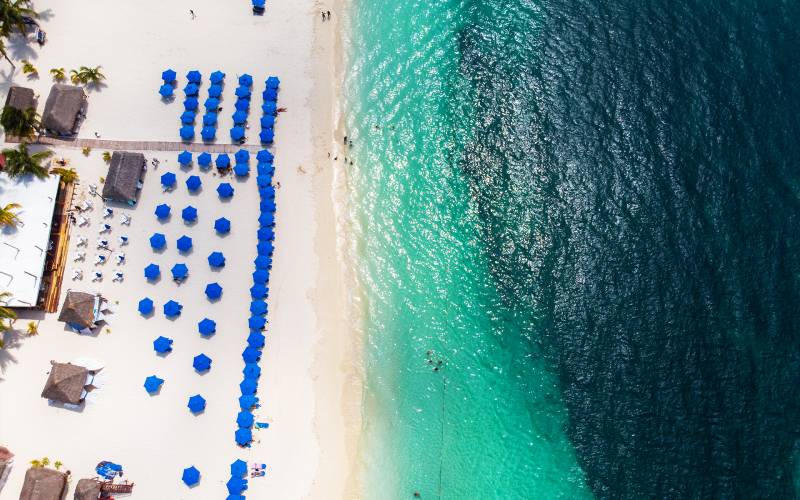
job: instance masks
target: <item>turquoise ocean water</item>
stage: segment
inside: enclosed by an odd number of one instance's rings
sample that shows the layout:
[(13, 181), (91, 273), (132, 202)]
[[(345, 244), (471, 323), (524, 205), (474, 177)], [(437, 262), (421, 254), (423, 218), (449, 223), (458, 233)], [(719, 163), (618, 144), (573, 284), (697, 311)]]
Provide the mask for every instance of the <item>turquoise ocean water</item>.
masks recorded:
[(369, 499), (420, 498), (795, 498), (800, 477), (800, 406), (795, 390), (800, 380), (799, 328), (800, 116), (800, 3), (744, 1), (449, 0), (393, 2), (365, 0), (351, 4), (345, 81), (349, 210), (365, 302), (364, 497)]

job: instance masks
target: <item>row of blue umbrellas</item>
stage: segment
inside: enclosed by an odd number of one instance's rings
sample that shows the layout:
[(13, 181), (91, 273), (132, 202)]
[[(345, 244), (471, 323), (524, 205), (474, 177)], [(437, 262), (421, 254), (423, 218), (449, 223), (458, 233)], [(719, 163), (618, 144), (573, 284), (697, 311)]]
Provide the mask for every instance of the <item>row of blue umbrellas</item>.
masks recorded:
[(262, 95), (264, 102), (262, 109), (264, 113), (260, 121), (261, 127), (261, 131), (259, 135), (260, 141), (265, 144), (271, 144), (274, 139), (274, 124), (277, 113), (277, 106), (276, 108), (278, 90), (280, 81), (277, 77), (271, 76), (265, 80), (265, 89)]

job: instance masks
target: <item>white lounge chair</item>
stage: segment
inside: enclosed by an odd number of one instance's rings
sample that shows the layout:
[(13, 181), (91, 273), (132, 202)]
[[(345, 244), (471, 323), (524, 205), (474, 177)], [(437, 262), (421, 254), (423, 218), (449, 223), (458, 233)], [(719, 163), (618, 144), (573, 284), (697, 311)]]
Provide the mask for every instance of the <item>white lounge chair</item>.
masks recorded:
[(96, 255), (94, 263), (96, 265), (100, 265), (105, 264), (107, 260), (105, 256), (103, 255)]
[(114, 213), (113, 209), (112, 209), (108, 207), (104, 207), (104, 218), (108, 218), (113, 216)]
[(86, 254), (85, 252), (77, 252), (73, 260), (74, 262), (83, 261), (85, 260)]
[(110, 233), (108, 232), (110, 232), (112, 228), (113, 227), (106, 223), (104, 223), (102, 227), (98, 230), (98, 234)]
[(83, 236), (78, 236), (78, 241), (77, 246), (84, 246), (84, 247), (88, 245), (88, 238), (87, 238)]
[(93, 272), (93, 276), (92, 281), (94, 282), (98, 281), (102, 281), (103, 277), (103, 276), (102, 272), (98, 271)]
[(123, 225), (130, 225), (131, 221), (132, 220), (130, 215), (125, 213), (122, 213), (120, 223)]

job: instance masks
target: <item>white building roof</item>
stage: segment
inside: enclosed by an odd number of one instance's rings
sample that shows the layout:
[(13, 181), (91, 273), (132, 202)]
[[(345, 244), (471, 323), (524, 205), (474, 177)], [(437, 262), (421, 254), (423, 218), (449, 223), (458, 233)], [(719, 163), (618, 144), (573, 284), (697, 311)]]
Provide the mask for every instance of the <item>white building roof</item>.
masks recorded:
[(50, 243), (51, 226), (59, 183), (59, 176), (52, 175), (44, 179), (39, 179), (33, 176), (26, 176), (10, 179), (5, 173), (0, 173), (0, 207), (15, 202), (22, 206), (17, 212), (21, 222), (16, 228), (8, 227), (0, 229), (0, 291), (9, 291), (12, 295), (8, 300), (7, 305), (13, 307), (32, 307), (36, 305), (41, 286), (48, 247)]

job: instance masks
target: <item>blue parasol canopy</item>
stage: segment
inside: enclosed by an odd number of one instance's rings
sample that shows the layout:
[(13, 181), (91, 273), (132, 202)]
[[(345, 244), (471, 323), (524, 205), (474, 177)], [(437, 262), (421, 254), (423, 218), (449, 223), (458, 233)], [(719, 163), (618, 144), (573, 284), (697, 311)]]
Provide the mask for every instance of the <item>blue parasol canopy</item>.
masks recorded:
[(186, 485), (191, 487), (195, 485), (199, 482), (200, 476), (200, 471), (196, 467), (192, 466), (191, 467), (184, 469), (182, 475), (182, 480)]
[(207, 285), (205, 289), (205, 293), (208, 298), (212, 300), (218, 299), (221, 297), (223, 289), (219, 284), (215, 282), (216, 283), (211, 283)]
[(260, 225), (263, 227), (270, 227), (274, 226), (275, 221), (274, 219), (274, 215), (270, 213), (265, 213), (260, 215), (258, 220)]
[(237, 110), (248, 111), (250, 107), (250, 100), (248, 99), (239, 98), (235, 103), (235, 109)]
[(266, 187), (270, 185), (271, 181), (272, 180), (270, 176), (266, 175), (258, 175), (256, 179), (257, 185), (260, 187)]
[(190, 83), (185, 86), (183, 90), (186, 95), (189, 96), (198, 96), (199, 94), (199, 86), (195, 83)]
[(152, 263), (145, 267), (144, 271), (144, 275), (147, 280), (153, 280), (157, 279), (160, 275), (160, 269), (158, 265)]
[(262, 242), (257, 244), (257, 251), (258, 255), (263, 255), (271, 257), (274, 250), (274, 246), (269, 242)]
[(256, 348), (248, 347), (242, 352), (242, 357), (245, 363), (254, 363), (258, 361), (261, 355), (261, 351)]
[(210, 82), (213, 84), (218, 84), (223, 82), (225, 78), (225, 73), (219, 70), (216, 70), (210, 74)]
[(274, 199), (275, 195), (275, 189), (272, 185), (268, 185), (266, 186), (259, 190), (259, 191), (262, 196), (262, 198), (273, 199)]
[(192, 160), (192, 154), (188, 151), (184, 150), (184, 151), (178, 154), (178, 163), (185, 166), (191, 164)]
[(266, 314), (268, 307), (265, 301), (261, 300), (255, 300), (251, 302), (249, 310), (250, 310), (251, 314), (260, 315)]
[(260, 132), (259, 137), (261, 142), (266, 144), (270, 144), (273, 143), (274, 139), (274, 133), (273, 129), (269, 128), (270, 129), (264, 129)]
[(245, 135), (245, 129), (240, 126), (236, 126), (230, 129), (230, 133), (231, 139), (235, 141), (239, 141), (243, 139)]
[(279, 86), (280, 81), (278, 77), (272, 76), (271, 76), (266, 79), (265, 83), (267, 88), (270, 89), (277, 89)]
[(227, 489), (231, 495), (237, 495), (246, 489), (247, 489), (247, 481), (241, 478), (231, 477), (226, 484)]
[(206, 126), (214, 126), (216, 125), (218, 120), (218, 116), (216, 112), (207, 112), (203, 117), (203, 125)]
[(201, 372), (206, 371), (210, 369), (212, 360), (208, 356), (202, 353), (193, 358), (193, 366), (196, 371)]
[(194, 123), (196, 117), (196, 113), (195, 112), (190, 110), (186, 110), (181, 114), (180, 118), (182, 123), (186, 125), (190, 125)]
[(189, 82), (196, 83), (200, 83), (202, 78), (202, 77), (201, 73), (197, 70), (192, 70), (187, 73), (186, 77)]
[(244, 149), (240, 149), (235, 153), (234, 157), (237, 163), (246, 163), (248, 162), (250, 158), (250, 154), (248, 150)]
[[(263, 175), (271, 177), (274, 173), (275, 168), (273, 164), (269, 163), (264, 163), (262, 162), (257, 164), (257, 175)], [(271, 183), (271, 178), (270, 181)]]
[(250, 317), (248, 321), (248, 325), (251, 330), (259, 330), (265, 328), (266, 321), (263, 316), (257, 316), (255, 315)]
[(261, 373), (261, 369), (257, 363), (248, 363), (243, 370), (243, 374), (245, 378), (255, 379), (259, 378)]
[(250, 379), (244, 379), (240, 384), (240, 390), (243, 395), (255, 395), (257, 388), (257, 381)]
[(270, 115), (264, 115), (260, 120), (261, 127), (266, 129), (267, 128), (272, 128), (274, 125), (275, 121), (274, 116)]
[(205, 318), (198, 323), (198, 330), (201, 335), (210, 335), (216, 332), (216, 324), (212, 319)]
[(212, 156), (209, 152), (204, 152), (199, 155), (198, 155), (197, 159), (198, 165), (202, 166), (203, 167), (208, 167), (211, 165), (212, 161)]
[(151, 375), (146, 378), (144, 383), (144, 387), (147, 392), (151, 394), (157, 392), (163, 384), (164, 380), (154, 375)]
[(197, 209), (191, 205), (186, 207), (182, 211), (182, 216), (183, 220), (189, 222), (197, 220)]
[(204, 410), (206, 406), (206, 401), (203, 397), (198, 394), (193, 396), (189, 398), (188, 405), (187, 405), (191, 412), (198, 413)]
[(229, 233), (231, 225), (229, 220), (223, 217), (216, 220), (214, 224), (215, 230), (219, 233)]
[(252, 298), (257, 299), (262, 299), (266, 296), (267, 292), (267, 288), (263, 285), (257, 284), (250, 288), (250, 293)]
[(262, 105), (262, 109), (263, 113), (269, 115), (273, 115), (273, 116), (277, 114), (277, 106), (275, 102), (264, 102)]
[(176, 245), (179, 251), (183, 252), (187, 251), (192, 248), (192, 238), (184, 235), (177, 239)]
[(185, 110), (189, 110), (193, 111), (198, 109), (199, 104), (198, 99), (194, 97), (189, 97), (183, 101), (183, 103)]
[(262, 94), (264, 101), (273, 102), (277, 101), (277, 90), (275, 89), (267, 88)]
[(172, 85), (168, 84), (164, 83), (166, 84), (161, 85), (159, 89), (159, 94), (163, 97), (170, 97), (174, 95), (174, 89)]
[(220, 183), (217, 189), (217, 192), (220, 198), (228, 198), (232, 197), (234, 193), (234, 189), (230, 183), (224, 182), (226, 183)]
[(251, 75), (250, 75), (246, 73), (240, 76), (238, 80), (240, 86), (251, 87), (253, 83), (253, 79)]
[(244, 124), (247, 120), (248, 114), (246, 111), (240, 110), (238, 110), (233, 113), (232, 118), (234, 123), (238, 125)]
[(251, 332), (247, 338), (248, 346), (256, 348), (260, 348), (264, 346), (266, 337), (263, 333), (259, 332)]
[(211, 85), (213, 86), (209, 87), (208, 93), (209, 97), (218, 98), (221, 96), (222, 92), (222, 86), (220, 85)]
[(239, 404), (241, 409), (246, 410), (250, 409), (255, 406), (258, 402), (258, 398), (254, 396), (239, 396)]
[(193, 175), (188, 177), (186, 181), (186, 185), (189, 191), (197, 191), (201, 187), (202, 183), (200, 177), (196, 175)]
[(160, 249), (165, 247), (166, 243), (166, 237), (161, 233), (154, 233), (149, 239), (150, 244), (153, 249)]
[(206, 110), (211, 111), (216, 111), (219, 107), (219, 103), (220, 103), (219, 99), (212, 97), (207, 99), (204, 103), (204, 106)]
[(265, 284), (269, 279), (269, 272), (263, 269), (257, 269), (252, 275), (254, 283), (259, 284)]
[(176, 182), (176, 175), (172, 172), (167, 172), (162, 174), (160, 178), (162, 186), (169, 188), (175, 186)]
[[(167, 317), (176, 317), (180, 315), (183, 306), (174, 300), (170, 300), (164, 304), (163, 309), (164, 315)], [(174, 273), (174, 267), (173, 269), (173, 275)]]
[(210, 141), (214, 140), (216, 133), (216, 128), (212, 126), (204, 126), (201, 131), (201, 138), (205, 141)]
[(265, 5), (265, 0), (252, 0), (252, 4), (254, 8), (261, 9), (263, 9)]
[(184, 263), (179, 263), (174, 265), (171, 269), (171, 271), (173, 278), (178, 280), (183, 279), (188, 275), (188, 267)]
[(245, 163), (238, 163), (234, 166), (233, 170), (236, 176), (242, 177), (248, 175), (250, 170), (249, 164)]
[(225, 258), (223, 252), (216, 251), (211, 253), (208, 257), (208, 262), (211, 267), (223, 267), (225, 264)]
[(180, 128), (179, 132), (181, 139), (186, 140), (190, 140), (194, 137), (195, 133), (194, 131), (194, 127), (189, 125), (185, 125)]
[[(240, 446), (244, 446), (248, 444), (252, 441), (252, 430), (245, 428), (239, 428), (235, 433), (235, 440)], [(238, 478), (231, 478), (232, 480)]]
[(172, 351), (172, 346), (173, 340), (164, 336), (160, 336), (153, 342), (154, 350), (159, 353), (164, 353)]
[(177, 76), (177, 74), (174, 70), (170, 69), (169, 69), (162, 71), (162, 77), (161, 75), (162, 80), (166, 83), (171, 83), (175, 81)]
[[(231, 464), (230, 468), (231, 476), (242, 478), (247, 474), (248, 468), (247, 463), (241, 459), (237, 459), (236, 461)], [(248, 427), (250, 426), (240, 425), (240, 427)], [(252, 423), (249, 425), (252, 426)]]
[(235, 95), (240, 98), (249, 98), (251, 94), (251, 89), (245, 86), (238, 86), (235, 92)]
[(274, 159), (274, 155), (270, 151), (266, 149), (262, 149), (257, 153), (256, 158), (259, 163), (263, 162), (264, 163), (271, 163)]
[(215, 164), (218, 168), (227, 168), (229, 167), (231, 162), (230, 159), (229, 155), (225, 153), (223, 153), (218, 155)]
[(153, 311), (154, 307), (154, 303), (152, 299), (145, 297), (139, 301), (138, 306), (138, 312), (143, 315), (149, 314)]
[(276, 209), (276, 206), (273, 200), (267, 200), (260, 203), (260, 210), (264, 213), (274, 213)]

